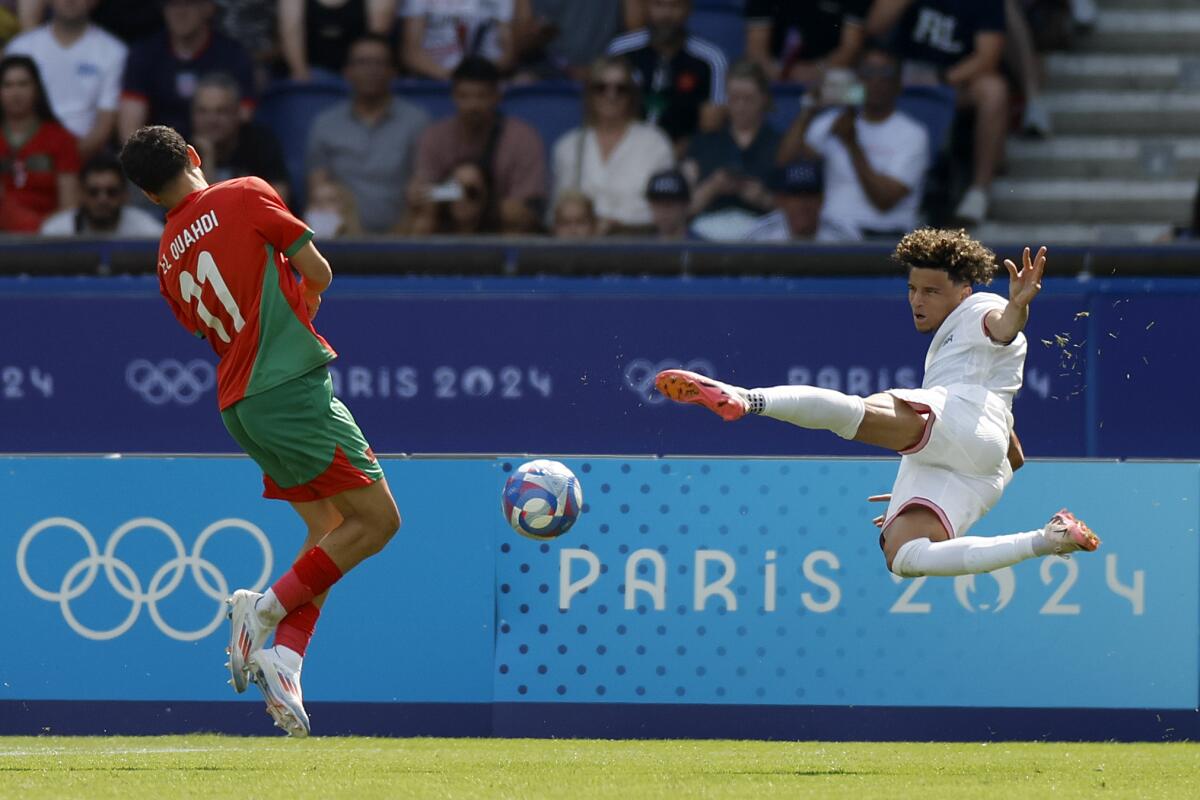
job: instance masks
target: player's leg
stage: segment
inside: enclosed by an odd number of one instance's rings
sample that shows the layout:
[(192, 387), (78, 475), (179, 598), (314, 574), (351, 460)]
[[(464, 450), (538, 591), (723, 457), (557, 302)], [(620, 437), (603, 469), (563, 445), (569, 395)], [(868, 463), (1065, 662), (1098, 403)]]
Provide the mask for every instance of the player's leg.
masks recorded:
[(809, 429), (828, 430), (845, 439), (850, 439), (896, 451), (904, 451), (920, 442), (926, 430), (926, 418), (907, 403), (889, 394), (878, 394), (863, 398), (828, 389), (804, 385), (794, 385), (749, 389), (726, 384), (686, 370), (665, 370), (656, 377), (656, 388), (672, 400), (702, 405), (728, 421), (734, 421), (751, 412)]
[[(280, 622), (275, 631), (275, 646), (287, 648), (302, 659), (310, 642), (322, 607), (329, 593), (325, 592), (313, 598), (311, 602), (291, 611)], [(324, 537), (342, 523), (343, 518), (329, 498), (314, 501), (290, 503), (293, 508), (306, 524), (307, 534), (300, 551), (300, 556), (317, 546)]]
[(1065, 509), (1056, 514), (1043, 529), (991, 537), (965, 536), (950, 539), (941, 517), (928, 507), (913, 505), (900, 512), (884, 528), (881, 542), (889, 571), (901, 577), (952, 576), (983, 573), (1014, 565), (1030, 558), (1069, 554), (1078, 551), (1095, 551), (1101, 542), (1082, 520), (1077, 519)]

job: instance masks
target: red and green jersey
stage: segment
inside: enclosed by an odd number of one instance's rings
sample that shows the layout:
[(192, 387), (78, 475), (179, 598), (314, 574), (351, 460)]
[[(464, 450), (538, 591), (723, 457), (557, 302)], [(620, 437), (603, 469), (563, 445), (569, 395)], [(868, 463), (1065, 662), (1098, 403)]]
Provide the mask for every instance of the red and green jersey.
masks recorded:
[(208, 340), (220, 358), (218, 373), (218, 404), (222, 411), (245, 397), (255, 395), (308, 372), (336, 358), (336, 354), (310, 323), (299, 283), (288, 259), (303, 247), (313, 235), (304, 223), (291, 214), (277, 193), (262, 179), (251, 177), (224, 181), (189, 195), (168, 214), (157, 258), (160, 289), (177, 319), (186, 329)]

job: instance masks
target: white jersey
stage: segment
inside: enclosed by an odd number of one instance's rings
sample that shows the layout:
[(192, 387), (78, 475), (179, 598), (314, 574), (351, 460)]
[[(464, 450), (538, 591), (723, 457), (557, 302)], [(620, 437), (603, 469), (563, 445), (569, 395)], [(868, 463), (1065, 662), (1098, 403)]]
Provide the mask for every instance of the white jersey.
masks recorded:
[(1027, 340), (1022, 332), (1008, 345), (993, 341), (985, 329), (985, 316), (992, 310), (1003, 311), (1008, 302), (995, 293), (979, 292), (968, 297), (945, 319), (934, 335), (926, 357), (923, 388), (946, 387), (963, 384), (983, 387), (1000, 398), (1011, 412), (1013, 398), (1023, 384), (1023, 368), (1027, 350)]

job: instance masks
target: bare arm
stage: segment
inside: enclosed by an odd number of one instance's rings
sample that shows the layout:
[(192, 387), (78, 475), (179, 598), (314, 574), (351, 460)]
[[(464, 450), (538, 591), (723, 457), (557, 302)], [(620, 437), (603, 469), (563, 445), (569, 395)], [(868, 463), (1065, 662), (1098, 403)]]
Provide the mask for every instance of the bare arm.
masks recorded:
[(814, 105), (804, 109), (798, 117), (793, 121), (781, 142), (776, 161), (780, 165), (786, 164), (799, 158), (817, 159), (821, 156), (808, 146), (805, 138), (809, 127), (816, 114), (821, 110)]
[(865, 35), (872, 37), (881, 37), (886, 35), (899, 20), (904, 12), (912, 4), (913, 0), (874, 0), (866, 20), (865, 29)]
[(826, 58), (829, 67), (853, 68), (857, 62), (858, 56), (866, 40), (866, 33), (864, 27), (858, 24), (844, 24), (838, 47)]
[(47, 0), (17, 0), (17, 14), (21, 30), (27, 30), (38, 27), (42, 22), (45, 16)]
[(370, 32), (386, 35), (390, 33), (395, 23), (397, 0), (367, 0), (366, 12), (367, 16), (367, 27)]
[(405, 18), (403, 58), (404, 65), (414, 73), (439, 80), (448, 80), (450, 76), (450, 71), (445, 69), (430, 56), (423, 47), (423, 42), (426, 29), (426, 19), (422, 16)]
[(746, 26), (746, 38), (745, 55), (746, 59), (759, 64), (764, 69), (771, 80), (778, 80), (780, 76), (780, 66), (770, 51), (771, 27), (769, 23), (756, 22)]
[(1022, 446), (1014, 430), (1010, 434), (1010, 440), (1007, 454), (1007, 458), (1013, 471), (1020, 469), (1025, 462)]
[(103, 111), (97, 111), (92, 128), (81, 138), (78, 144), (81, 156), (86, 159), (103, 149), (111, 139), (116, 126), (117, 111), (113, 110)]
[(80, 203), (80, 189), (78, 175), (74, 173), (61, 173), (57, 176), (58, 210), (75, 209)]
[(872, 205), (881, 211), (889, 211), (911, 192), (910, 188), (896, 179), (875, 170), (858, 140), (855, 124), (857, 114), (853, 109), (848, 109), (840, 115), (833, 125), (832, 132), (845, 146), (849, 155), (859, 183)]
[(992, 73), (998, 70), (1003, 55), (1005, 40), (1004, 34), (992, 31), (977, 33), (974, 50), (970, 55), (947, 70), (945, 76), (947, 82), (956, 87), (965, 85), (980, 75)]
[(995, 310), (989, 312), (985, 319), (985, 329), (990, 338), (999, 343), (1006, 344), (1011, 343), (1024, 328), (1029, 318), (1029, 305), (1041, 289), (1041, 280), (1044, 273), (1046, 258), (1046, 247), (1040, 248), (1035, 259), (1031, 261), (1030, 248), (1026, 247), (1023, 253), (1023, 266), (1019, 272), (1012, 260), (1005, 260), (1004, 264), (1009, 271), (1010, 279), (1009, 293), (1010, 299), (1003, 312)]
[(646, 26), (646, 4), (645, 0), (624, 0), (623, 4), (624, 24), (624, 30), (636, 30)]
[(121, 97), (117, 113), (117, 124), (118, 136), (121, 142), (125, 141), (139, 128), (146, 124), (149, 110), (148, 103), (140, 97)]
[(321, 304), (321, 294), (330, 286), (332, 279), (332, 272), (329, 264), (310, 239), (289, 261), (298, 270), (303, 277), (301, 285), (310, 320), (315, 316)]
[(517, 61), (517, 55), (512, 22), (500, 22), (497, 26), (497, 34), (501, 55), (496, 64), (502, 73), (507, 73), (514, 69)]
[(305, 27), (305, 0), (278, 0), (277, 9), (279, 20), (279, 36), (284, 60), (287, 65), (290, 77), (294, 80), (307, 81), (310, 77), (306, 48)]

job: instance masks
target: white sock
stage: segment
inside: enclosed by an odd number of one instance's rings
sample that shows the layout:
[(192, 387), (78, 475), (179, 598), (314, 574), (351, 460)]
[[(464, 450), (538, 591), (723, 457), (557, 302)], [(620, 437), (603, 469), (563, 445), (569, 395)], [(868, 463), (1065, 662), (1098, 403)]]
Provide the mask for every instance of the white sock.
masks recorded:
[(272, 589), (268, 589), (255, 603), (255, 611), (263, 623), (271, 627), (277, 625), (288, 613), (279, 601)]
[(829, 430), (844, 439), (852, 439), (856, 434), (865, 414), (865, 404), (863, 398), (827, 389), (803, 385), (787, 385), (749, 390), (748, 398), (753, 412), (809, 429)]
[(1037, 530), (994, 537), (965, 537), (937, 542), (924, 538), (909, 541), (900, 547), (892, 561), (892, 572), (902, 577), (939, 576), (953, 576), (985, 573), (1032, 558), (1050, 554), (1053, 549), (1045, 539), (1041, 530)]

